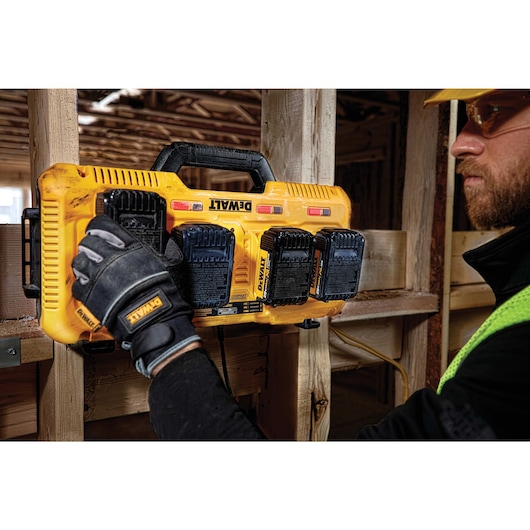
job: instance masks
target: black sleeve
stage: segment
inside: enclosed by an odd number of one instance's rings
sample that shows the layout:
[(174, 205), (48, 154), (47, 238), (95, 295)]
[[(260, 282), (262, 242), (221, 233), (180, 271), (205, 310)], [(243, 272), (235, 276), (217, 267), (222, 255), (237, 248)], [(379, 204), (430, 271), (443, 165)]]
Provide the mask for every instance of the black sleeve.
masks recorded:
[(377, 426), (366, 426), (358, 435), (359, 439), (465, 439), (530, 439), (530, 424), (527, 420), (530, 412), (530, 346), (530, 324), (524, 323), (497, 332), (475, 348), (463, 362), (453, 378), (446, 382), (440, 395), (429, 389), (420, 390), (414, 393), (405, 404), (395, 408)]
[(205, 349), (199, 348), (183, 354), (162, 369), (152, 381), (149, 392), (150, 417), (154, 431), (161, 440), (259, 440), (264, 438), (257, 428), (250, 421), (234, 399), (227, 391), (217, 368), (208, 356)]
[[(530, 394), (528, 387), (530, 376), (530, 324), (521, 324), (498, 332), (487, 339), (470, 353), (453, 378), (446, 383), (440, 395), (430, 389), (419, 390), (413, 394), (406, 403), (395, 408), (379, 424), (363, 428), (358, 435), (358, 440), (439, 440), (530, 439), (530, 424), (527, 420), (530, 409)], [(160, 439), (258, 440), (263, 438), (226, 390), (217, 369), (202, 348), (183, 355), (164, 368), (151, 383), (150, 394), (151, 422)]]
[(466, 404), (458, 404), (440, 397), (432, 389), (422, 389), (412, 394), (406, 403), (393, 409), (379, 424), (364, 427), (357, 435), (357, 440), (491, 440), (496, 438), (491, 428)]

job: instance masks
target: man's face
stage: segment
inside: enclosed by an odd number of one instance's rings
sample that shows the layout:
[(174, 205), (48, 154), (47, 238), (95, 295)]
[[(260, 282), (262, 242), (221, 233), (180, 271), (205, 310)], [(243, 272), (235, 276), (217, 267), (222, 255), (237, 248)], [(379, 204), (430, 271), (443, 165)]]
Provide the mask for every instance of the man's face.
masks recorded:
[(469, 219), (477, 229), (489, 229), (516, 226), (530, 219), (530, 97), (526, 98), (528, 91), (501, 91), (467, 104), (468, 121), (451, 148), (451, 154), (457, 158), (457, 172), (462, 175)]

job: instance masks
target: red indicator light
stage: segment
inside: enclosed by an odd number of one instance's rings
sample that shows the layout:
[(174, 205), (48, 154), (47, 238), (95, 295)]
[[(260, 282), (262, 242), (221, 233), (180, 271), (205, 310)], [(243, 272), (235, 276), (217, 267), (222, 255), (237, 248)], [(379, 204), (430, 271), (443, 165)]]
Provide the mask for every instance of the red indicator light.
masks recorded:
[(330, 216), (331, 212), (329, 208), (308, 207), (307, 213), (311, 216)]
[(198, 202), (181, 201), (173, 200), (171, 203), (171, 209), (178, 211), (203, 211), (202, 203)]
[(283, 208), (281, 206), (273, 205), (257, 205), (256, 209), (257, 213), (264, 214), (280, 214), (283, 212)]

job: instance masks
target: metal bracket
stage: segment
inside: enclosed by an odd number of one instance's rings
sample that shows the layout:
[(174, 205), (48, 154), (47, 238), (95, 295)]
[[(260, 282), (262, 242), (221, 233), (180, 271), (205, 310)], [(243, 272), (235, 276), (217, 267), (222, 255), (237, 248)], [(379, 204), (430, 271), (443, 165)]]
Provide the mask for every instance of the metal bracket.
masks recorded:
[(0, 338), (0, 368), (5, 368), (9, 367), (20, 366), (21, 362), (21, 343), (20, 338), (12, 337), (10, 338)]

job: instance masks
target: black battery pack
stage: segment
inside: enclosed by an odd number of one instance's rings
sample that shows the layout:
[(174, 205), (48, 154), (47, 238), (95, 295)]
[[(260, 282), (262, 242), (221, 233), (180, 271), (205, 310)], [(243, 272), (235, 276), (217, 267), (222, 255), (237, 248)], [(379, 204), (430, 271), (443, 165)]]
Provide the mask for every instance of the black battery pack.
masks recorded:
[(263, 233), (260, 244), (261, 251), (260, 262), (260, 274), (258, 288), (260, 299), (266, 304), (274, 306), (292, 304), (302, 304), (308, 300), (312, 274), (312, 270), (315, 248), (315, 238), (311, 233), (303, 229), (287, 227), (272, 227)]
[(183, 224), (173, 229), (172, 234), (184, 254), (183, 275), (184, 280), (180, 286), (185, 297), (195, 309), (219, 307), (226, 305), (229, 300), (233, 266), (235, 243), (235, 237), (232, 231), (222, 226), (206, 223)]
[(163, 253), (167, 241), (166, 222), (166, 200), (156, 193), (137, 190), (115, 189), (102, 195), (103, 205), (103, 212), (109, 216), (139, 239), (155, 248), (158, 252)]
[(310, 290), (310, 296), (320, 301), (341, 300), (346, 300), (355, 296), (358, 290), (365, 240), (363, 235), (356, 231), (348, 229), (323, 228), (315, 236), (316, 244), (314, 273)]

